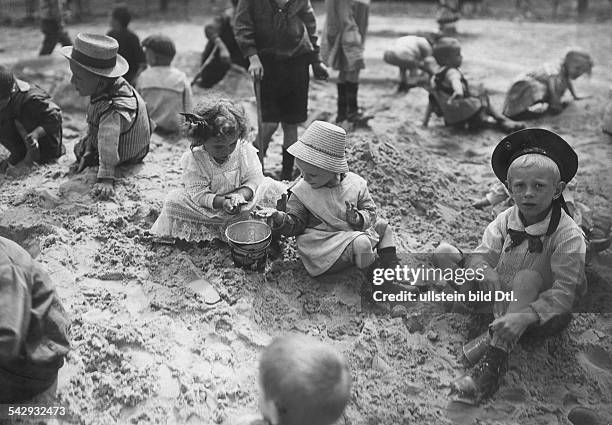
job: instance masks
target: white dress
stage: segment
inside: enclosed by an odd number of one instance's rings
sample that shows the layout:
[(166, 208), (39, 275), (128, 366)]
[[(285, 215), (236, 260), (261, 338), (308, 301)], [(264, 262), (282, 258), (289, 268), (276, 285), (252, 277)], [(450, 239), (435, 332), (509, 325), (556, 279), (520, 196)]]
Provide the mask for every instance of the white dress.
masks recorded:
[[(168, 194), (161, 212), (150, 232), (164, 238), (169, 236), (190, 241), (199, 241), (217, 239), (226, 240), (224, 233), (227, 226), (232, 223), (249, 218), (249, 214), (256, 206), (275, 207), (277, 201), (286, 190), (285, 185), (263, 175), (256, 148), (246, 141), (240, 141), (237, 147), (223, 164), (218, 164), (201, 146), (187, 152), (181, 158), (184, 188), (174, 190)], [(242, 206), (240, 215), (229, 215), (221, 209), (213, 209), (212, 205), (215, 195), (225, 195), (241, 187), (249, 187), (255, 195), (247, 204)]]

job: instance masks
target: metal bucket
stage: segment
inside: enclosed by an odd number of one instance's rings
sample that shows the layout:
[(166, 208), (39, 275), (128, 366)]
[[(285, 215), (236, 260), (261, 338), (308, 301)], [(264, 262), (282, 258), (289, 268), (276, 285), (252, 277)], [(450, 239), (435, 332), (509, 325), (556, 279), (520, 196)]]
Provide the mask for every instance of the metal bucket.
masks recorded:
[(266, 223), (255, 220), (248, 220), (234, 223), (227, 227), (225, 234), (228, 240), (234, 264), (239, 267), (244, 267), (257, 270), (262, 269), (266, 264), (268, 248), (271, 242), (272, 233), (270, 228)]

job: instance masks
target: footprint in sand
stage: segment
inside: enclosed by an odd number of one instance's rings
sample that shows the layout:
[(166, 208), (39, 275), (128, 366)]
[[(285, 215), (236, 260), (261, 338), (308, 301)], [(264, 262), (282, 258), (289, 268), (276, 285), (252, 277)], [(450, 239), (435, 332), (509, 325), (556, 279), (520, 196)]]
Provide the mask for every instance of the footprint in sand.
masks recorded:
[(602, 347), (597, 345), (591, 345), (584, 348), (577, 356), (578, 361), (582, 367), (592, 378), (599, 388), (604, 397), (605, 401), (611, 401), (612, 387), (612, 355)]
[(593, 410), (583, 407), (576, 407), (570, 411), (568, 415), (568, 420), (574, 425), (605, 425), (603, 419)]

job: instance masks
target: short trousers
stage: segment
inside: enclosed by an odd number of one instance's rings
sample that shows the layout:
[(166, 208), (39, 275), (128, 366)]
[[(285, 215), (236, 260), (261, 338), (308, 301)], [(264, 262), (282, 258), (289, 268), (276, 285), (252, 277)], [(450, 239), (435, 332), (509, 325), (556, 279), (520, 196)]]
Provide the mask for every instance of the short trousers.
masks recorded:
[(264, 75), (261, 81), (261, 94), (262, 122), (298, 124), (306, 121), (307, 117), (309, 78), (309, 55), (303, 55), (295, 58), (279, 59), (262, 55), (260, 59), (264, 69)]

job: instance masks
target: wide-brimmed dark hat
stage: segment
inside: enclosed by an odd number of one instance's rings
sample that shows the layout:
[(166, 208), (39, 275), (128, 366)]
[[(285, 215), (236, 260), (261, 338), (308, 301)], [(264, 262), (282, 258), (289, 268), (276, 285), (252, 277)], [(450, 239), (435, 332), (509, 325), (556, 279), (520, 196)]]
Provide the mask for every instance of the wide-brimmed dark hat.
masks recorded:
[(120, 77), (128, 72), (129, 66), (127, 62), (122, 56), (118, 54), (118, 42), (114, 38), (104, 35), (78, 33), (74, 41), (74, 46), (70, 46), (62, 47), (61, 52), (67, 59), (79, 65), (94, 74), (105, 77), (112, 78)]
[(513, 161), (522, 155), (534, 153), (543, 155), (552, 159), (558, 166), (560, 173), (561, 181), (567, 183), (572, 180), (576, 173), (578, 168), (578, 158), (573, 148), (560, 136), (555, 133), (545, 129), (537, 128), (529, 128), (517, 131), (505, 137), (496, 147), (492, 155), (491, 162), (493, 170), (500, 181), (506, 183), (508, 169)]

